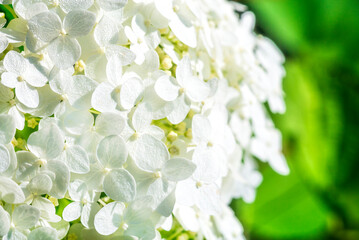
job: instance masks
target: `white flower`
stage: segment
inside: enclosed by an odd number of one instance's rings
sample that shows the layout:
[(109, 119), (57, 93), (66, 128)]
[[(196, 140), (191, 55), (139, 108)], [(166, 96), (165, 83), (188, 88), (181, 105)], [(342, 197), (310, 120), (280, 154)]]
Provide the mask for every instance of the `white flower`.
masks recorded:
[(95, 217), (95, 227), (98, 232), (103, 235), (109, 235), (117, 231), (125, 235), (131, 236), (135, 236), (140, 237), (146, 239), (153, 239), (155, 236), (154, 226), (150, 218), (152, 210), (146, 206), (142, 206), (142, 204), (136, 204), (136, 202), (126, 207), (123, 203), (119, 202), (113, 202), (108, 204), (99, 211)]
[[(280, 132), (275, 128), (268, 111), (283, 113), (285, 109), (282, 87), (284, 57), (270, 40), (254, 33), (255, 16), (241, 5), (221, 0), (49, 0), (16, 0), (3, 2), (14, 8), (17, 17), (7, 24), (5, 18), (0, 18), (0, 75), (0, 236), (4, 239), (137, 239), (161, 239), (161, 232), (177, 225), (176, 220), (183, 229), (196, 232), (198, 239), (243, 239), (243, 229), (228, 206), (232, 199), (241, 197), (245, 202), (252, 202), (262, 178), (256, 166), (256, 160), (267, 162), (279, 174), (288, 174), (289, 170), (282, 152)], [(62, 216), (56, 214), (63, 209)], [(235, 9), (241, 13), (239, 18)]]
[(87, 188), (86, 183), (79, 180), (75, 181), (69, 185), (69, 191), (70, 197), (75, 201), (66, 206), (63, 212), (63, 219), (69, 222), (73, 221), (81, 217), (81, 222), (84, 226), (88, 228), (93, 227), (93, 223), (95, 215), (100, 208), (96, 201), (98, 200), (99, 194), (97, 194), (93, 191), (89, 191)]
[(84, 10), (73, 10), (67, 14), (62, 23), (60, 18), (56, 13), (49, 11), (38, 14), (29, 20), (29, 30), (33, 33), (41, 40), (49, 43), (48, 52), (51, 59), (58, 68), (65, 69), (70, 67), (79, 59), (81, 51), (81, 47), (76, 39), (78, 37), (86, 35), (91, 31), (95, 23), (96, 19), (95, 15), (91, 12)]
[(7, 71), (1, 75), (1, 83), (6, 86), (10, 88), (15, 88), (15, 93), (17, 97), (21, 103), (28, 107), (35, 108), (39, 105), (39, 95), (35, 87), (40, 87), (44, 86), (47, 81), (46, 77), (38, 68), (41, 66), (37, 66), (31, 63), (21, 55), (15, 51), (11, 51), (4, 57), (4, 66)]
[(2, 228), (0, 232), (0, 236), (4, 236), (3, 240), (4, 239), (26, 239), (26, 233), (29, 232), (29, 229), (34, 227), (37, 223), (39, 219), (40, 215), (40, 211), (36, 208), (29, 205), (20, 205), (14, 209), (11, 215), (7, 212), (0, 206), (0, 217), (2, 224)]
[(205, 99), (209, 95), (210, 91), (210, 87), (203, 81), (194, 76), (192, 71), (191, 64), (189, 57), (185, 56), (180, 62), (177, 68), (176, 73), (176, 81), (173, 77), (165, 76), (158, 79), (155, 86), (156, 93), (165, 101), (174, 101), (174, 109), (167, 117), (174, 125), (182, 121), (183, 121), (189, 111), (191, 106), (191, 102), (200, 102)]

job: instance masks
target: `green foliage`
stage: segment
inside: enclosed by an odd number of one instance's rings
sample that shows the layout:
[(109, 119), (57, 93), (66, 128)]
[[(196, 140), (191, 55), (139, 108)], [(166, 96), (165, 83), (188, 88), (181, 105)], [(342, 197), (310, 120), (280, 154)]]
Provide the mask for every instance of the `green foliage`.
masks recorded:
[(359, 239), (359, 174), (357, 174), (359, 154), (359, 123), (359, 57), (356, 50), (359, 39), (359, 2), (355, 0), (342, 1), (328, 0), (254, 0), (245, 2), (256, 13), (258, 30), (273, 39), (285, 53), (287, 58), (286, 64), (287, 76), (283, 83), (286, 96), (287, 112), (284, 116), (273, 115), (277, 127), (283, 132), (283, 147), (292, 172), (289, 176), (280, 176), (264, 165), (261, 165), (264, 178), (263, 184), (258, 189), (257, 199), (254, 204), (248, 205), (239, 200), (233, 203), (236, 213), (242, 222), (250, 239)]

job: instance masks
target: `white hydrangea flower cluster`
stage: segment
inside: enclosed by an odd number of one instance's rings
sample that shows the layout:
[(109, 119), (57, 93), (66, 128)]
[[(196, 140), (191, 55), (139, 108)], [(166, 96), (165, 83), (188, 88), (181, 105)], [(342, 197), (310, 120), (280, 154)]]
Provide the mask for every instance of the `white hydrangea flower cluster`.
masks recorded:
[(284, 74), (282, 54), (270, 40), (254, 33), (254, 15), (241, 5), (221, 0), (13, 0), (11, 5), (17, 17), (8, 23), (1, 17), (0, 44), (1, 59), (0, 106), (0, 235), (4, 239), (115, 239), (161, 239), (160, 231), (168, 231), (175, 223), (187, 231), (195, 232), (198, 239), (243, 239), (242, 227), (228, 206), (232, 198), (243, 198), (247, 203), (254, 200), (256, 188), (263, 178), (256, 168), (256, 159), (266, 162), (279, 174), (287, 174), (289, 170), (281, 150), (281, 136), (272, 123), (267, 110), (281, 114), (285, 109), (281, 84)]

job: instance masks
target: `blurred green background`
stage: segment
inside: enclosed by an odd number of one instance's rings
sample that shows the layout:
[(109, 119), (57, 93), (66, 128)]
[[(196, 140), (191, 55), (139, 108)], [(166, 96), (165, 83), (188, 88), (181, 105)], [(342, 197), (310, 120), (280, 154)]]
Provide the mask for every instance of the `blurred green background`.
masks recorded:
[(254, 203), (248, 205), (241, 200), (236, 200), (231, 204), (244, 227), (247, 239), (359, 239), (359, 70), (359, 0), (241, 0), (256, 14), (257, 20), (256, 30), (274, 41), (284, 53), (286, 57), (285, 66), (287, 73), (284, 83), (285, 100), (287, 105), (287, 112), (283, 115), (273, 115), (276, 125), (282, 131), (284, 152), (291, 170), (290, 176), (281, 176), (272, 171), (265, 163), (260, 165), (264, 180), (257, 193), (257, 197)]

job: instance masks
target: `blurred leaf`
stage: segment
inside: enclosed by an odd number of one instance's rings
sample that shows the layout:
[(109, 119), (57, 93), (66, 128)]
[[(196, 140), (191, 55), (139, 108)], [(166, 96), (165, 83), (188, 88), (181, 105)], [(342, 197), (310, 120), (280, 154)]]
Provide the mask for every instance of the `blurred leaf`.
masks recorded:
[(325, 232), (329, 213), (325, 206), (316, 198), (308, 190), (300, 180), (294, 169), (289, 176), (279, 176), (267, 167), (263, 173), (264, 179), (263, 183), (258, 190), (257, 198), (254, 204), (248, 205), (240, 200), (235, 201), (235, 207), (239, 218), (245, 226), (245, 230), (249, 230), (250, 239), (279, 239), (290, 238), (311, 239), (319, 236)]

